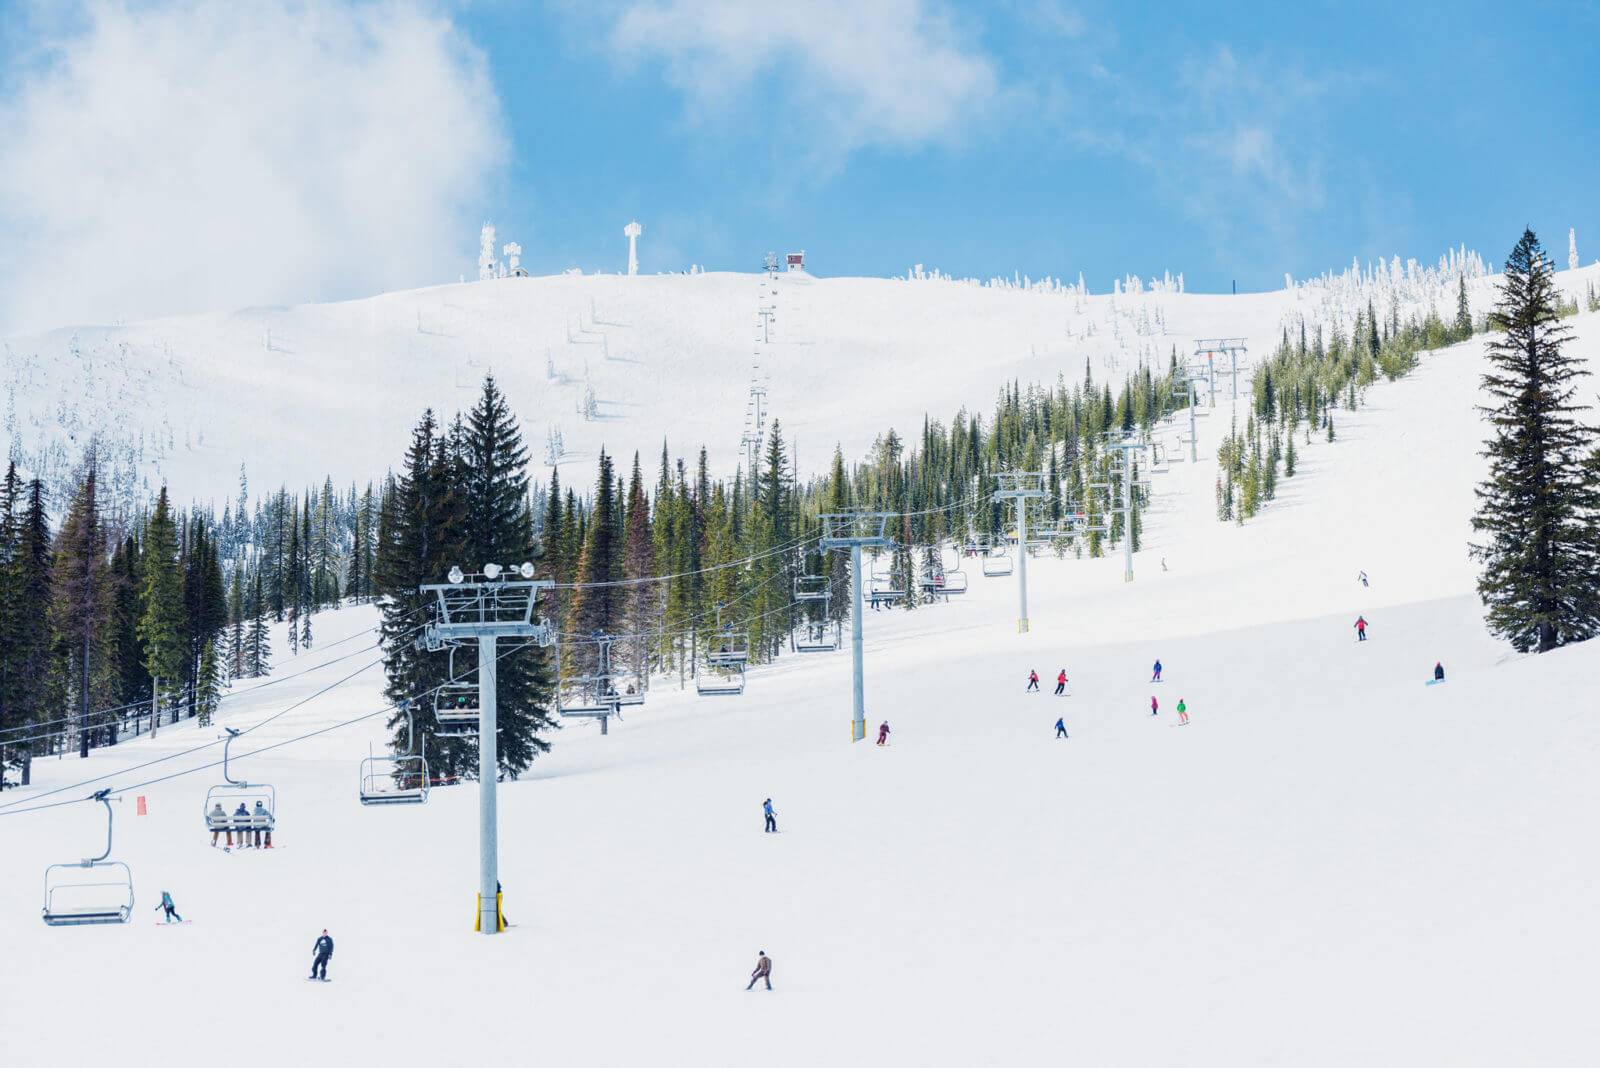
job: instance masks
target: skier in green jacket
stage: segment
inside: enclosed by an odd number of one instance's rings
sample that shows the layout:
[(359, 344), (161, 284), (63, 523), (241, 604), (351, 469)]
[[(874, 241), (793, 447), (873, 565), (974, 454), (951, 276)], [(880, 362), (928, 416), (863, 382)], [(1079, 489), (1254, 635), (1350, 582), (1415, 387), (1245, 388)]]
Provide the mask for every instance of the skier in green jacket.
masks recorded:
[(1176, 707), (1179, 717), (1179, 725), (1188, 725), (1189, 719), (1185, 702), (1180, 698)]

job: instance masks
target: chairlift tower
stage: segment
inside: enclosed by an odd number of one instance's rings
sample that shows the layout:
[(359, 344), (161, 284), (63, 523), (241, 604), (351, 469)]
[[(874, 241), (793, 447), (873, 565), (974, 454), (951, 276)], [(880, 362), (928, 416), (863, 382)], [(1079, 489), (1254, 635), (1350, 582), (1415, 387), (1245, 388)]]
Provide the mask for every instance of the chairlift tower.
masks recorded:
[[(1206, 355), (1209, 368), (1215, 356), (1226, 355), (1230, 361), (1229, 372), (1231, 378), (1231, 398), (1235, 405), (1238, 398), (1239, 355), (1248, 351), (1245, 338), (1218, 338), (1216, 339), (1197, 339), (1196, 344), (1196, 356)], [(1215, 408), (1215, 369), (1211, 368), (1211, 393), (1210, 406)]]
[[(1132, 494), (1134, 489), (1133, 468), (1133, 457), (1136, 452), (1142, 452), (1150, 446), (1140, 435), (1124, 435), (1119, 432), (1108, 432), (1104, 448), (1121, 452), (1121, 506), (1106, 509), (1108, 514), (1120, 513), (1123, 519), (1124, 567), (1124, 582), (1131, 582), (1134, 578), (1132, 557), (1133, 551), (1132, 543), (1133, 539), (1132, 525), (1133, 511)], [(1090, 488), (1110, 488), (1111, 483), (1092, 483)]]
[(1196, 376), (1186, 363), (1175, 370), (1173, 382), (1184, 386), (1187, 392), (1190, 429), (1188, 440), (1190, 451), (1190, 463), (1197, 462), (1197, 448), (1196, 411), (1197, 403)]
[[(552, 586), (551, 580), (533, 580), (534, 568), (529, 562), (514, 568), (488, 562), (481, 574), (465, 575), (458, 566), (451, 569), (448, 583), (423, 585), (418, 592), (435, 600), (435, 615), (419, 640), (425, 649), (434, 650), (475, 641), (478, 651), (479, 725), (479, 828), (480, 850), (478, 929), (485, 934), (497, 934), (502, 926), (498, 895), (497, 850), (497, 643), (500, 638), (522, 638), (548, 648), (555, 634), (549, 620), (533, 618), (538, 594)], [(520, 575), (520, 580), (508, 580), (508, 574)]]
[(863, 590), (861, 549), (866, 548), (887, 548), (894, 544), (886, 533), (888, 523), (897, 514), (885, 512), (849, 511), (838, 513), (825, 513), (818, 516), (823, 528), (818, 547), (825, 552), (849, 548), (851, 563), (851, 578), (853, 685), (853, 713), (851, 733), (852, 742), (865, 738), (863, 652)]
[(1026, 503), (1029, 499), (1042, 498), (1044, 494), (1042, 472), (1011, 471), (998, 473), (999, 488), (994, 492), (992, 499), (999, 504), (1008, 500), (1015, 501), (1018, 528), (1017, 555), (1019, 604), (1018, 633), (1027, 633), (1030, 628), (1027, 598), (1027, 544)]

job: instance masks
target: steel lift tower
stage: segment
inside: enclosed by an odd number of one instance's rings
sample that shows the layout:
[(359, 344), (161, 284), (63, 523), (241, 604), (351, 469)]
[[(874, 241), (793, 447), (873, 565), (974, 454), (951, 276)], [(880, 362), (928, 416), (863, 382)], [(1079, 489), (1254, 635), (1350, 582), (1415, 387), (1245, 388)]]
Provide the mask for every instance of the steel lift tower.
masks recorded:
[(826, 513), (818, 516), (823, 528), (819, 546), (824, 552), (849, 548), (851, 560), (851, 642), (853, 662), (853, 714), (851, 732), (852, 742), (865, 738), (863, 651), (863, 601), (861, 552), (863, 548), (888, 548), (894, 543), (886, 534), (887, 524), (897, 514), (886, 512), (851, 511), (839, 513)]
[(999, 488), (994, 492), (992, 499), (999, 504), (1008, 500), (1015, 501), (1018, 533), (1017, 544), (1017, 559), (1019, 602), (1018, 633), (1027, 633), (1030, 628), (1027, 597), (1027, 545), (1026, 505), (1028, 500), (1044, 497), (1042, 472), (1011, 471), (998, 473)]
[[(475, 641), (478, 649), (479, 721), (479, 817), (480, 861), (477, 929), (486, 934), (497, 934), (502, 928), (497, 869), (497, 807), (496, 788), (498, 767), (496, 706), (498, 638), (522, 638), (548, 648), (555, 635), (549, 620), (534, 620), (537, 595), (552, 586), (551, 580), (533, 580), (534, 569), (531, 562), (512, 568), (488, 562), (480, 575), (465, 575), (458, 566), (450, 569), (448, 584), (422, 585), (420, 592), (435, 599), (435, 614), (418, 643), (430, 651)], [(520, 580), (507, 580), (508, 573), (520, 576)]]

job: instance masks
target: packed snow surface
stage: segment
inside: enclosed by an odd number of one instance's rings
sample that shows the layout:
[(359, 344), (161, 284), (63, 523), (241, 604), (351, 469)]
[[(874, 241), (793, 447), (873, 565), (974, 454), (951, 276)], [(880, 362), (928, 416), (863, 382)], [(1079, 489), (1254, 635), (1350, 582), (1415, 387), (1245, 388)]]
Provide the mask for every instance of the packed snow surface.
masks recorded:
[[(1338, 443), (1313, 442), (1264, 514), (1241, 529), (1213, 519), (1214, 446), (1229, 417), (1225, 398), (1201, 423), (1201, 461), (1158, 476), (1135, 582), (1123, 583), (1120, 559), (1030, 561), (1032, 633), (1016, 634), (1016, 579), (982, 579), (948, 605), (866, 615), (868, 726), (891, 723), (891, 744), (849, 743), (849, 653), (790, 658), (753, 671), (744, 697), (698, 698), (663, 679), (609, 736), (570, 726), (523, 780), (500, 786), (500, 867), (512, 929), (493, 939), (471, 933), (477, 874), (476, 786), (438, 788), (426, 806), (371, 810), (356, 803), (357, 761), (382, 738), (377, 718), (240, 761), (236, 770), (279, 791), (277, 850), (227, 853), (209, 846), (200, 811), (216, 767), (133, 790), (117, 806), (117, 854), (134, 869), (139, 909), (126, 927), (47, 929), (38, 918), (44, 865), (98, 851), (105, 828), (97, 805), (0, 816), (0, 935), (7, 1060), (20, 1064), (261, 1065), (387, 1060), (595, 1065), (1080, 1065), (1595, 1064), (1600, 1021), (1591, 1008), (1597, 866), (1591, 842), (1600, 722), (1581, 697), (1600, 668), (1600, 643), (1519, 658), (1484, 633), (1466, 549), (1483, 426), (1474, 410), (1482, 339), (1428, 356), (1412, 378), (1375, 387), (1360, 412), (1340, 414)], [(381, 709), (370, 607), (318, 615), (319, 649), (277, 662), (275, 684), (225, 701), (219, 723), (244, 727), (353, 675), (239, 743), (241, 753)], [(88, 794), (91, 776), (120, 787), (212, 762), (217, 746), (143, 769), (132, 766), (214, 739), (219, 729), (184, 725), (92, 756), (38, 765), (34, 787), (0, 796), (6, 806)], [(305, 982), (313, 941), (325, 926), (338, 942), (327, 985)], [(772, 955), (774, 992), (744, 990), (759, 949)], [(154, 910), (164, 888), (191, 924), (163, 929)], [(1576, 319), (1587, 352), (1600, 344), (1600, 315)], [(761, 802), (772, 797), (781, 833), (762, 834)], [(1030, 667), (1046, 679), (1042, 694), (1023, 692)], [(1372, 622), (1369, 641), (1354, 640), (1357, 615)], [(1064, 666), (1072, 695), (1049, 693)], [(1449, 681), (1427, 687), (1436, 660)], [(1175, 725), (1180, 697), (1194, 722)]]

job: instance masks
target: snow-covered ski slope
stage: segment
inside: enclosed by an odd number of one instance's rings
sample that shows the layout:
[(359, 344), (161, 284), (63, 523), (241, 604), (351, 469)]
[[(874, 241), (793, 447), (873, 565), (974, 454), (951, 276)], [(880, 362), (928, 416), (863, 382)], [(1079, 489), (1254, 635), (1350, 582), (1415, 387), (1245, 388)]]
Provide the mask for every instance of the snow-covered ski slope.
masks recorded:
[[(1032, 633), (1015, 634), (1015, 580), (972, 578), (972, 593), (944, 607), (867, 615), (868, 726), (891, 722), (891, 746), (848, 743), (848, 653), (794, 658), (754, 671), (743, 698), (696, 698), (659, 679), (648, 701), (603, 738), (589, 725), (566, 729), (526, 780), (501, 787), (501, 870), (513, 929), (496, 939), (471, 934), (476, 868), (476, 787), (440, 788), (424, 808), (365, 810), (356, 801), (356, 763), (380, 734), (375, 719), (243, 761), (236, 770), (279, 789), (278, 850), (227, 855), (208, 846), (200, 808), (215, 769), (142, 788), (150, 814), (118, 805), (117, 854), (134, 868), (140, 908), (127, 928), (46, 929), (38, 920), (41, 869), (99, 848), (104, 827), (95, 805), (0, 817), (0, 940), (13, 964), (0, 980), (8, 1058), (18, 1064), (267, 1065), (385, 1060), (583, 1065), (1592, 1065), (1600, 1051), (1600, 1024), (1590, 1008), (1600, 866), (1591, 846), (1600, 722), (1585, 698), (1600, 667), (1600, 643), (1521, 659), (1483, 633), (1466, 546), (1482, 424), (1473, 410), (1482, 339), (1430, 356), (1411, 379), (1375, 386), (1360, 412), (1340, 415), (1338, 444), (1314, 444), (1261, 517), (1241, 529), (1212, 520), (1213, 447), (1228, 417), (1225, 402), (1201, 426), (1201, 463), (1159, 476), (1135, 583), (1122, 583), (1120, 560), (1031, 562)], [(250, 725), (362, 667), (369, 608), (319, 615), (319, 650), (278, 664), (276, 685), (226, 702), (221, 723)], [(137, 771), (126, 768), (215, 737), (189, 725), (94, 756), (38, 766), (36, 787), (0, 797), (6, 805), (91, 776), (126, 785), (212, 760), (217, 748)], [(262, 728), (260, 741), (277, 742), (380, 708), (375, 667)], [(314, 938), (326, 926), (338, 942), (327, 986), (305, 982)], [(758, 949), (773, 956), (775, 993), (744, 991)], [(192, 924), (158, 930), (154, 908), (165, 888)], [(1575, 319), (1584, 352), (1600, 353), (1600, 314)], [(761, 833), (761, 800), (772, 797), (782, 833)], [(1073, 695), (1054, 699), (1048, 682), (1065, 666)], [(1022, 692), (1030, 666), (1046, 679), (1044, 694)], [(1437, 659), (1449, 670), (1445, 686), (1424, 686)], [(1353, 640), (1357, 613), (1372, 621), (1370, 641)], [(1180, 697), (1194, 722), (1174, 726)], [(1146, 683), (1158, 656), (1167, 681)]]
[[(836, 443), (855, 461), (888, 426), (914, 436), (926, 413), (947, 420), (963, 407), (987, 416), (1002, 385), (1081, 380), (1087, 361), (1098, 380), (1118, 383), (1144, 360), (1164, 368), (1172, 352), (1189, 353), (1196, 338), (1246, 337), (1254, 354), (1266, 354), (1300, 317), (1349, 326), (1370, 296), (1384, 312), (1396, 301), (1403, 317), (1430, 307), (1453, 315), (1456, 268), (1427, 269), (1395, 263), (1363, 273), (1364, 285), (1337, 276), (1277, 292), (1234, 296), (1153, 291), (1085, 296), (1068, 289), (982, 287), (943, 279), (902, 280), (781, 275), (763, 298), (764, 275), (552, 276), (449, 285), (336, 304), (267, 308), (0, 339), (7, 448), (25, 467), (63, 488), (88, 441), (97, 439), (108, 484), (136, 503), (165, 479), (180, 500), (230, 501), (245, 463), (254, 491), (376, 478), (403, 456), (410, 428), (428, 405), (447, 418), (474, 401), (485, 372), (494, 371), (518, 413), (536, 466), (548, 464), (553, 435), (564, 441), (568, 480), (587, 485), (600, 447), (624, 457), (636, 449), (652, 463), (665, 438), (679, 455), (707, 446), (714, 472), (731, 472), (739, 457), (763, 299), (774, 311), (759, 363), (768, 411), (796, 447), (801, 476), (825, 471)], [(1477, 312), (1493, 299), (1476, 259), (1463, 255)], [(1600, 276), (1592, 266), (1558, 276), (1572, 293)]]

